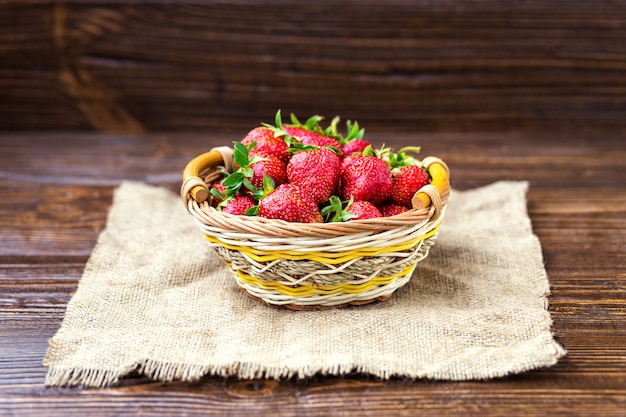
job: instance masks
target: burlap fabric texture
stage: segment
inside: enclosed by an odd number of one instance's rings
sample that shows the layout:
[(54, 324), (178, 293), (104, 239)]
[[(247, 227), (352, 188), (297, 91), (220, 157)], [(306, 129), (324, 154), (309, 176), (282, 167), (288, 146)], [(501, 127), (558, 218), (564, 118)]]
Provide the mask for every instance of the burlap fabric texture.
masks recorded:
[(116, 191), (105, 229), (100, 235), (59, 331), (51, 340), (43, 363), (49, 368), (45, 384), (53, 386), (108, 386), (134, 371), (162, 381), (193, 381), (207, 374), (245, 378), (309, 377), (315, 374), (336, 375), (361, 371), (381, 378), (400, 377), (451, 380), (487, 379), (553, 365), (566, 352), (553, 338), (547, 304), (549, 286), (539, 241), (533, 232), (526, 208), (527, 182), (499, 182), (471, 191), (453, 191), (439, 237), (428, 258), (419, 264), (410, 282), (395, 293), (390, 301), (363, 306), (319, 311), (292, 311), (271, 308), (242, 294), (227, 267), (218, 260), (176, 194), (162, 188), (126, 181)]

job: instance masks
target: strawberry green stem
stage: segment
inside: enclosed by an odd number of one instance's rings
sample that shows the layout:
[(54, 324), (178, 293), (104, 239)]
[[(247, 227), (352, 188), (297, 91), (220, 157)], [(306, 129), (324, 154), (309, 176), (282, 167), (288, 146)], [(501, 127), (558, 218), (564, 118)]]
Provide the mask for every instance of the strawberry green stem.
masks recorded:
[(399, 150), (398, 153), (404, 153), (411, 152), (418, 153), (421, 151), (421, 147), (407, 146), (409, 147), (405, 147)]

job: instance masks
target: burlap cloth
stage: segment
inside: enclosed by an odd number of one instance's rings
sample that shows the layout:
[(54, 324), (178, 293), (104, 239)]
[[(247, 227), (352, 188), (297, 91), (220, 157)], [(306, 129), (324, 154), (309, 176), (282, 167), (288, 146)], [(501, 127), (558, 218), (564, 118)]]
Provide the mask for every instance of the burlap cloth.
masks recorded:
[(186, 212), (178, 196), (162, 188), (127, 182), (116, 190), (105, 230), (101, 233), (57, 334), (51, 340), (43, 364), (49, 368), (45, 384), (100, 386), (113, 384), (120, 378), (134, 371), (158, 380), (195, 380), (207, 374), (251, 378), (307, 377), (316, 374), (337, 375), (361, 371), (381, 378), (400, 377), (451, 380), (486, 379), (552, 365), (566, 352), (553, 338), (546, 298), (550, 291), (539, 241), (533, 233), (526, 209), (526, 182), (500, 182), (478, 189), (463, 192), (453, 191), (440, 235), (428, 258), (419, 265), (411, 281), (389, 301), (365, 306), (322, 311), (296, 311), (273, 309), (242, 294), (227, 269), (213, 254), (191, 216)]

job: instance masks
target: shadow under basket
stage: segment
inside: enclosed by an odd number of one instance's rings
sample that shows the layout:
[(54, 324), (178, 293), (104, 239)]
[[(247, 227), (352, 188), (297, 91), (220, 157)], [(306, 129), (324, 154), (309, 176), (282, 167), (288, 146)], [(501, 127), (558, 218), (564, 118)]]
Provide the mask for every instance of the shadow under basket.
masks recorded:
[(218, 211), (209, 204), (209, 187), (222, 177), (221, 169), (232, 170), (232, 148), (220, 147), (193, 158), (184, 170), (181, 197), (188, 211), (195, 219), (210, 245), (231, 270), (236, 281), (246, 294), (271, 306), (302, 310), (334, 308), (388, 300), (396, 290), (405, 285), (411, 278), (417, 263), (425, 259), (435, 241), (439, 227), (444, 217), (449, 195), (449, 170), (444, 162), (434, 157), (426, 157), (421, 163), (431, 176), (431, 183), (420, 189), (413, 198), (413, 209), (395, 216), (335, 223), (293, 223), (254, 216), (237, 216)]

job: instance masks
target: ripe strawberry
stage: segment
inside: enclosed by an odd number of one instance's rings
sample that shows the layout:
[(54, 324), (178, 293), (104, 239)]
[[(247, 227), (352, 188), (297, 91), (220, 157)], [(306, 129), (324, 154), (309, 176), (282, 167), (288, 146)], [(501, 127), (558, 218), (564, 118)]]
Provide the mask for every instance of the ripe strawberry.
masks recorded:
[(353, 153), (361, 153), (369, 146), (373, 146), (370, 142), (364, 139), (357, 138), (345, 143), (343, 146), (343, 151), (344, 155), (349, 155)]
[(249, 132), (241, 141), (245, 145), (248, 147), (251, 143), (256, 142), (256, 146), (250, 150), (250, 157), (261, 152), (273, 155), (278, 158), (286, 164), (292, 155), (288, 151), (287, 153), (288, 146), (285, 142), (283, 136), (268, 127), (257, 127)]
[(253, 171), (253, 175), (250, 181), (255, 187), (262, 188), (264, 175), (269, 176), (273, 181), (275, 186), (278, 186), (288, 181), (286, 165), (278, 158), (268, 153), (259, 152), (254, 155), (262, 159), (249, 165)]
[(211, 187), (210, 192), (211, 198), (210, 200), (211, 206), (216, 208), (226, 197), (227, 187), (223, 185), (223, 181), (219, 181), (221, 182), (216, 183)]
[(218, 206), (218, 210), (221, 210), (222, 212), (237, 215), (245, 215), (247, 211), (253, 207), (257, 204), (255, 200), (250, 196), (246, 195), (237, 195), (237, 196), (228, 198), (222, 202)]
[(382, 215), (378, 208), (373, 204), (367, 201), (354, 201), (347, 209), (348, 213), (353, 214), (349, 221), (354, 220), (360, 220), (374, 218), (382, 217)]
[(411, 201), (416, 192), (425, 185), (429, 183), (428, 174), (420, 167), (416, 165), (401, 166), (393, 175), (392, 186), (391, 201), (408, 208), (412, 207)]
[(282, 184), (261, 200), (259, 204), (259, 216), (271, 219), (279, 219), (291, 222), (301, 222), (305, 223), (324, 222), (314, 199), (308, 194), (300, 189), (297, 185), (291, 184)]
[(351, 197), (356, 201), (364, 200), (375, 204), (379, 204), (386, 200), (391, 194), (392, 188), (392, 177), (388, 166), (383, 160), (367, 152), (372, 148), (368, 148), (363, 154), (353, 154), (346, 156), (342, 162), (342, 170), (340, 180), (340, 193), (343, 199), (348, 199)]
[(408, 211), (408, 208), (405, 207), (397, 204), (391, 203), (387, 203), (389, 204), (384, 204), (379, 206), (378, 208), (380, 212), (383, 217), (389, 217)]
[(310, 150), (306, 150), (298, 152), (293, 156), (287, 166), (288, 182), (299, 186), (301, 190), (310, 195), (318, 203), (325, 203), (335, 193), (339, 181), (341, 165), (341, 160), (338, 155), (328, 148), (323, 147)]

